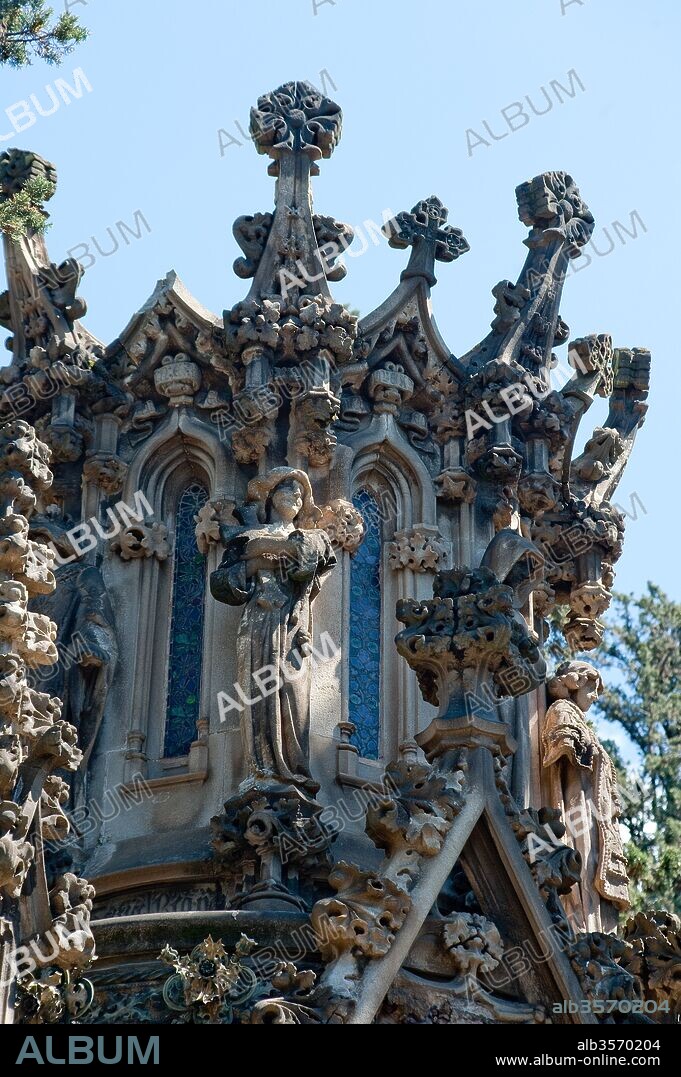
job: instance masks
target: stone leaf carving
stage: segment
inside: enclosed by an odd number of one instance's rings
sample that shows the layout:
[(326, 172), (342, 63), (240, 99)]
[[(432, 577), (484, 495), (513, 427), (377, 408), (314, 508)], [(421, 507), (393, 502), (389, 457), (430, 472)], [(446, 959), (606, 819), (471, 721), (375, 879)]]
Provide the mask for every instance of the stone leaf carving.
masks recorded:
[[(67, 785), (55, 772), (61, 769), (76, 771), (82, 759), (75, 728), (61, 719), (61, 701), (28, 686), (27, 668), (54, 664), (58, 656), (54, 644), (56, 625), (47, 617), (27, 609), (31, 594), (46, 592), (55, 581), (33, 576), (33, 557), (42, 555), (42, 545), (27, 541), (28, 520), (36, 505), (36, 491), (44, 494), (51, 482), (48, 451), (25, 422), (17, 421), (0, 427), (0, 517), (4, 522), (0, 558), (0, 911), (4, 923), (21, 924), (18, 938), (0, 937), (0, 966), (5, 967), (7, 948), (30, 940), (37, 959), (68, 972), (85, 968), (94, 956), (94, 939), (88, 927), (94, 892), (87, 882), (68, 873), (55, 880), (48, 895), (33, 886), (33, 901), (19, 915), (18, 900), (22, 898), (29, 871), (35, 864), (36, 878), (45, 877), (43, 838), (60, 839), (69, 831), (64, 809)], [(47, 1021), (59, 1009), (53, 986), (43, 984), (41, 988), (22, 985), (27, 1007)], [(8, 983), (0, 983), (0, 1024), (9, 1019)], [(51, 922), (51, 931), (44, 933), (44, 923)]]
[(595, 649), (603, 639), (604, 624), (598, 619), (607, 609), (611, 599), (610, 587), (613, 581), (612, 565), (621, 557), (624, 529), (623, 513), (604, 500), (597, 505), (573, 499), (564, 510), (554, 513), (550, 512), (532, 524), (532, 538), (544, 555), (546, 564), (546, 581), (554, 591), (557, 604), (570, 606), (570, 611), (562, 626), (561, 631), (573, 652)]
[(308, 157), (313, 161), (331, 156), (341, 136), (342, 128), (342, 113), (340, 107), (306, 81), (285, 83), (273, 92), (260, 96), (257, 105), (251, 111), (250, 131), (257, 151), (275, 159), (295, 151)]
[(335, 303), (325, 295), (302, 295), (296, 303), (277, 298), (259, 300), (247, 299), (236, 305), (228, 315), (226, 323), (227, 343), (233, 354), (240, 355), (243, 350), (258, 345), (277, 353), (277, 359), (300, 361), (309, 353), (319, 349), (327, 349), (339, 364), (347, 363), (353, 359), (355, 341), (357, 337), (357, 318), (349, 313), (341, 304)]
[(79, 973), (67, 972), (57, 968), (43, 968), (36, 974), (32, 973), (20, 979), (17, 986), (17, 1023), (29, 1025), (47, 1025), (69, 1023), (79, 1024), (90, 1008), (94, 999), (94, 990), (90, 981), (81, 977)]
[(171, 548), (168, 539), (167, 526), (157, 523), (152, 525), (136, 524), (121, 530), (111, 543), (111, 549), (118, 554), (125, 561), (147, 559), (154, 557), (159, 561), (167, 561)]
[(464, 804), (460, 790), (452, 782), (452, 776), (445, 777), (437, 773), (431, 765), (414, 762), (405, 751), (401, 759), (388, 765), (384, 777), (385, 797), (373, 798), (367, 810), (366, 832), (377, 847), (384, 849), (388, 858), (393, 861), (405, 852), (411, 857), (415, 853), (422, 857), (432, 857), (439, 852), (453, 820)]
[(199, 512), (195, 519), (196, 527), (195, 532), (198, 549), (206, 557), (212, 546), (217, 544), (221, 539), (222, 529), (237, 524), (233, 514), (234, 502), (230, 500), (223, 500), (209, 501)]
[(674, 914), (657, 910), (636, 913), (624, 926), (623, 936), (629, 948), (619, 961), (633, 976), (641, 979), (647, 996), (668, 1007), (667, 1020), (677, 1020), (681, 1010), (681, 920)]
[(99, 453), (86, 459), (83, 468), (83, 481), (99, 486), (107, 496), (112, 496), (121, 492), (128, 467), (125, 462), (112, 453)]
[[(39, 937), (33, 942), (32, 948), (36, 956), (40, 955), (45, 964), (55, 965), (63, 970), (81, 972), (88, 968), (95, 956), (95, 941), (90, 924), (95, 889), (85, 880), (72, 873), (66, 873), (55, 880), (50, 892), (50, 904), (53, 914), (53, 925), (49, 938)], [(54, 952), (54, 939), (58, 940), (58, 953)]]
[(520, 313), (531, 294), (530, 290), (522, 284), (514, 284), (508, 280), (502, 280), (492, 290), (492, 294), (495, 300), (494, 312), (496, 316), (491, 324), (494, 331), (507, 332), (520, 318)]
[[(445, 716), (449, 707), (461, 704), (464, 694), (479, 697), (483, 681), (496, 698), (527, 692), (540, 681), (545, 669), (538, 647), (531, 637), (524, 621), (515, 611), (532, 582), (532, 570), (527, 559), (534, 557), (536, 550), (513, 532), (501, 531), (490, 546), (488, 564), (494, 564), (501, 576), (485, 565), (477, 570), (457, 569), (440, 572), (435, 579), (433, 600), (400, 600), (396, 616), (406, 627), (396, 636), (397, 650), (415, 671), (425, 700), (441, 707), (441, 716)], [(525, 571), (518, 573), (525, 561)]]
[(358, 550), (364, 539), (366, 529), (362, 514), (355, 507), (351, 502), (339, 498), (333, 500), (322, 508), (320, 518), (317, 526), (327, 534), (333, 546), (353, 554)]
[[(320, 947), (324, 961), (335, 963), (344, 965), (348, 969), (354, 968), (357, 957), (375, 958), (384, 956), (389, 950), (397, 932), (403, 924), (412, 902), (405, 890), (390, 879), (341, 861), (334, 868), (328, 878), (329, 885), (337, 892), (337, 896), (317, 902), (312, 911), (311, 920), (313, 928), (323, 941)], [(331, 930), (325, 930), (325, 924), (329, 925)]]
[(573, 178), (565, 172), (546, 172), (517, 187), (516, 192), (520, 220), (532, 229), (527, 243), (530, 247), (543, 246), (552, 239), (557, 238), (568, 241), (575, 253), (590, 240), (595, 224), (593, 216), (583, 201)]
[(467, 766), (465, 750), (452, 754), (447, 772), (440, 774), (432, 765), (418, 763), (414, 742), (402, 746), (399, 760), (386, 769), (382, 792), (372, 798), (367, 810), (366, 832), (375, 845), (385, 851), (384, 861), (378, 869), (369, 871), (343, 861), (336, 864), (327, 881), (337, 892), (336, 897), (320, 899), (312, 908), (311, 923), (320, 941), (319, 948), (327, 965), (319, 989), (326, 990), (348, 1010), (352, 1008), (362, 971), (367, 962), (387, 954), (411, 907), (410, 892), (421, 874), (423, 863), (439, 853), (454, 819), (463, 806)]
[(408, 530), (397, 532), (394, 541), (388, 544), (388, 556), (390, 567), (396, 570), (408, 569), (417, 573), (435, 572), (445, 567), (449, 558), (449, 549), (437, 528), (419, 524)]
[(610, 474), (612, 468), (623, 451), (622, 440), (618, 431), (608, 428), (596, 427), (592, 436), (586, 443), (584, 451), (573, 463), (573, 468), (577, 477), (587, 482), (599, 482)]
[[(629, 950), (627, 943), (612, 934), (593, 932), (579, 937), (568, 949), (568, 956), (587, 998), (592, 1001), (606, 1002), (611, 999), (626, 1000), (630, 1002), (641, 1002), (643, 998), (643, 985), (641, 979), (624, 967), (623, 962)], [(614, 1011), (612, 1015), (605, 1015), (601, 1020), (606, 1024), (620, 1022), (627, 1023), (626, 1016)]]
[(456, 960), (458, 974), (462, 976), (471, 976), (478, 977), (480, 973), (488, 973), (498, 966), (503, 954), (503, 943), (498, 930), (494, 924), (483, 916), (473, 913), (453, 913), (442, 927), (444, 945)]
[(438, 498), (456, 504), (472, 504), (475, 500), (477, 489), (477, 484), (474, 478), (463, 468), (448, 468), (435, 479), (435, 484)]
[(253, 215), (245, 215), (237, 218), (233, 226), (233, 234), (245, 256), (236, 260), (233, 267), (235, 274), (242, 279), (248, 279), (254, 276), (266, 245), (273, 221), (273, 215), (269, 213), (257, 213)]

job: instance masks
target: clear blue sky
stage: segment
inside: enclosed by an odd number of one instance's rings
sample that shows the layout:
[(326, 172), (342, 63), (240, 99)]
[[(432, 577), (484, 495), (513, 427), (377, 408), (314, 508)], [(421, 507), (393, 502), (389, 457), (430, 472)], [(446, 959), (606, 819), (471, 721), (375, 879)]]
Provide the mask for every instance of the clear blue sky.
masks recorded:
[[(258, 0), (250, 4), (225, 0), (70, 0), (93, 35), (59, 69), (36, 63), (24, 72), (0, 71), (0, 136), (13, 131), (5, 110), (34, 93), (47, 110), (47, 85), (81, 67), (93, 89), (2, 144), (35, 150), (57, 165), (60, 180), (47, 241), (54, 262), (95, 235), (104, 251), (112, 249), (107, 229), (142, 212), (152, 231), (93, 265), (80, 289), (90, 305), (86, 325), (105, 342), (112, 340), (171, 267), (200, 301), (219, 314), (246, 290), (230, 269), (238, 251), (230, 230), (237, 215), (271, 209), (274, 184), (250, 143), (220, 150), (220, 128), (239, 140), (257, 96), (292, 78), (318, 79), (326, 69), (328, 90), (344, 109), (344, 139), (316, 182), (316, 209), (353, 224), (411, 207), (419, 199), (436, 192), (450, 208), (450, 221), (464, 230), (473, 250), (455, 264), (442, 266), (433, 307), (451, 351), (461, 355), (486, 334), (492, 315), (491, 287), (501, 278), (515, 278), (523, 262), (525, 230), (516, 217), (515, 185), (546, 169), (565, 169), (575, 177), (596, 218), (598, 251), (608, 251), (607, 226), (616, 248), (593, 259), (567, 281), (562, 313), (574, 336), (608, 330), (618, 345), (651, 347), (654, 371), (649, 414), (616, 501), (627, 507), (636, 492), (647, 510), (630, 522), (616, 586), (639, 592), (650, 577), (681, 600), (678, 566), (679, 503), (675, 438), (681, 422), (675, 316), (679, 303), (676, 264), (679, 231), (678, 78), (679, 5), (672, 0), (571, 0), (524, 0), (514, 5), (505, 0), (338, 0), (314, 6), (313, 0)], [(336, 296), (367, 313), (393, 289), (406, 257), (383, 244), (354, 260)], [(636, 239), (612, 228), (616, 220), (631, 230), (634, 210), (639, 216)], [(548, 107), (543, 86), (554, 105), (546, 115), (534, 116), (524, 100), (528, 94), (539, 111)], [(523, 124), (513, 103), (520, 101), (532, 120)], [(502, 108), (519, 129), (510, 134)], [(484, 146), (467, 128), (493, 144)]]

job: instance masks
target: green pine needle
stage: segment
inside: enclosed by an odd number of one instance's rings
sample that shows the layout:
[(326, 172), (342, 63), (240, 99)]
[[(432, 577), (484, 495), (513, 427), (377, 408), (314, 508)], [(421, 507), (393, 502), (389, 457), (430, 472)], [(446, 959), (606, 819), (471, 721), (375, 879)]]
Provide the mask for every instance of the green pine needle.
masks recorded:
[(37, 177), (29, 180), (19, 192), (0, 201), (0, 231), (13, 239), (18, 239), (32, 231), (42, 235), (48, 226), (42, 206), (54, 193), (54, 186), (43, 178)]
[(0, 0), (0, 63), (19, 68), (30, 65), (35, 57), (51, 64), (58, 64), (72, 51), (76, 44), (83, 42), (88, 37), (88, 31), (80, 24), (76, 15), (66, 12), (55, 18), (54, 10), (41, 0)]

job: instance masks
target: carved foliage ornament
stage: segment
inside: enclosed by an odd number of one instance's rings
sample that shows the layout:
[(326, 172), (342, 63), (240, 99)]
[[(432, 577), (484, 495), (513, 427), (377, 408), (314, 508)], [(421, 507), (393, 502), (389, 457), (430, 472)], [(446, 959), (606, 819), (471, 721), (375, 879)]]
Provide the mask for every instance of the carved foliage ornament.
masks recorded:
[(334, 546), (352, 554), (359, 548), (364, 538), (366, 529), (364, 520), (361, 513), (349, 502), (343, 499), (334, 499), (322, 508), (322, 513), (317, 526), (327, 533)]
[(449, 549), (438, 529), (420, 524), (407, 531), (396, 532), (394, 541), (388, 545), (388, 555), (390, 567), (396, 570), (408, 569), (417, 573), (435, 572), (445, 567), (449, 558)]
[(681, 1012), (681, 920), (676, 915), (657, 910), (638, 913), (627, 922), (624, 929), (624, 938), (630, 947), (620, 961), (631, 974), (642, 979), (647, 997), (657, 1000), (662, 1011), (678, 1016)]
[(124, 561), (154, 558), (160, 561), (165, 561), (170, 553), (167, 528), (164, 524), (153, 524), (149, 526), (142, 524), (136, 524), (122, 530), (112, 541), (111, 549), (119, 554)]
[[(27, 541), (28, 521), (36, 502), (35, 488), (43, 493), (51, 483), (47, 451), (28, 424), (18, 421), (0, 427), (0, 914), (6, 922), (20, 922), (16, 902), (22, 896), (29, 868), (35, 863), (39, 875), (44, 872), (44, 847), (35, 837), (62, 838), (69, 827), (63, 810), (66, 784), (55, 772), (62, 769), (76, 771), (82, 759), (75, 728), (61, 720), (61, 701), (30, 688), (26, 678), (27, 666), (50, 666), (56, 661), (56, 626), (46, 617), (32, 613), (28, 608), (29, 596), (51, 590), (55, 580), (34, 579), (31, 569), (34, 554), (43, 552), (41, 545)], [(30, 939), (38, 964), (53, 966), (67, 974), (82, 971), (94, 957), (94, 939), (89, 927), (93, 890), (86, 881), (69, 872), (55, 880), (48, 895), (33, 894), (40, 926), (23, 916), (22, 936), (14, 941), (15, 946)], [(64, 978), (46, 979), (39, 970), (37, 977), (22, 981), (19, 1002), (30, 1019), (57, 1020), (65, 1006), (72, 1015), (75, 1005), (72, 995), (60, 993)], [(0, 963), (4, 964), (5, 939), (0, 939)], [(51, 922), (51, 930), (44, 932), (44, 922)], [(0, 1023), (6, 1018), (0, 1011)]]
[(474, 570), (462, 568), (439, 572), (434, 581), (434, 599), (422, 601), (399, 600), (396, 617), (406, 626), (396, 637), (397, 649), (416, 672), (425, 700), (441, 707), (442, 716), (465, 692), (477, 696), (484, 681), (493, 696), (518, 695), (531, 690), (543, 677), (545, 666), (535, 640), (530, 636), (525, 621), (516, 612), (538, 578), (535, 567), (542, 561), (536, 548), (511, 531), (502, 530), (488, 548), (481, 568)]
[(385, 851), (384, 861), (378, 869), (372, 871), (341, 861), (332, 870), (328, 880), (337, 897), (319, 900), (312, 909), (311, 922), (319, 941), (319, 949), (328, 965), (320, 986), (325, 987), (348, 1007), (352, 1007), (361, 974), (368, 961), (380, 958), (388, 953), (411, 907), (410, 893), (423, 869), (423, 862), (439, 854), (450, 829), (464, 802), (467, 764), (464, 751), (449, 760), (451, 769), (441, 775), (429, 764), (415, 763), (415, 744), (405, 744), (400, 760), (388, 767), (384, 779), (384, 792), (376, 796), (368, 807), (366, 830), (374, 844)]
[(553, 238), (566, 239), (572, 244), (571, 255), (576, 256), (580, 248), (588, 242), (594, 227), (594, 218), (582, 199), (572, 177), (564, 172), (547, 172), (516, 188), (519, 216), (522, 222), (532, 229), (527, 242), (529, 246), (543, 246)]
[(340, 107), (321, 93), (309, 83), (302, 81), (286, 83), (273, 92), (261, 96), (251, 112), (251, 134), (258, 152), (276, 159), (287, 153), (297, 151), (313, 160), (330, 157), (341, 137), (342, 125), (342, 113)]
[(289, 962), (268, 963), (267, 975), (256, 973), (258, 947), (256, 941), (242, 934), (232, 955), (228, 954), (223, 943), (208, 937), (185, 958), (170, 946), (165, 946), (159, 957), (176, 972), (165, 982), (162, 999), (175, 1016), (173, 1023), (220, 1024), (322, 1024), (319, 994), (314, 992), (316, 975), (309, 971), (299, 971)]

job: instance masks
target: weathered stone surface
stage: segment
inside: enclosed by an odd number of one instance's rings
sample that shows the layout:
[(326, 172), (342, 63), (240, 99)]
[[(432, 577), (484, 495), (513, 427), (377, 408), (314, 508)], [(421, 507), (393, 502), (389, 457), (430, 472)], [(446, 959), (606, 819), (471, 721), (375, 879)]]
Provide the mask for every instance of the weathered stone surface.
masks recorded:
[(618, 910), (629, 908), (628, 883), (626, 861), (618, 824), (621, 808), (614, 765), (585, 717), (590, 707), (595, 702), (602, 687), (602, 679), (595, 668), (584, 662), (567, 662), (560, 665), (547, 685), (548, 697), (553, 700), (546, 713), (542, 735), (543, 767), (551, 769), (553, 802), (567, 818), (572, 836), (569, 840), (580, 852), (588, 897), (572, 907), (573, 915), (585, 917), (579, 927), (588, 930), (615, 930), (618, 920)]
[[(38, 581), (31, 570), (36, 556), (43, 554), (43, 548), (28, 539), (28, 522), (39, 496), (50, 486), (49, 453), (28, 424), (19, 420), (0, 426), (0, 519), (3, 523), (3, 540), (0, 546), (0, 747), (0, 966), (6, 971), (14, 961), (14, 976), (3, 975), (0, 985), (0, 1023), (12, 1023), (15, 1018), (55, 1023), (66, 1010), (75, 1016), (81, 1009), (65, 974), (80, 974), (94, 958), (94, 940), (89, 927), (93, 887), (70, 872), (54, 880), (48, 894), (43, 840), (59, 841), (67, 835), (70, 825), (62, 809), (68, 798), (68, 786), (55, 772), (61, 769), (75, 772), (82, 760), (76, 729), (61, 718), (61, 701), (28, 687), (27, 669), (52, 665), (56, 660), (56, 624), (29, 609), (30, 595), (54, 587), (54, 576)], [(16, 982), (19, 956), (27, 954), (30, 941), (33, 956)], [(42, 889), (34, 880), (43, 880)]]
[[(341, 108), (309, 83), (292, 81), (261, 97), (251, 114), (251, 138), (276, 183), (272, 211), (246, 213), (235, 221), (236, 275), (249, 289), (218, 318), (194, 299), (171, 271), (107, 348), (83, 326), (82, 269), (74, 260), (51, 262), (42, 237), (5, 238), (8, 290), (0, 299), (0, 323), (11, 331), (12, 364), (0, 370), (0, 450), (0, 775), (0, 946), (11, 946), (28, 873), (41, 861), (34, 835), (58, 843), (68, 832), (67, 784), (56, 770), (72, 770), (75, 800), (95, 817), (72, 854), (56, 855), (36, 934), (89, 917), (92, 896), (68, 856), (102, 879), (110, 918), (97, 924), (107, 957), (89, 1018), (87, 985), (69, 995), (65, 979), (93, 955), (86, 926), (73, 956), (21, 986), (20, 1011), (35, 1020), (157, 1020), (237, 1017), (222, 988), (242, 933), (268, 948), (301, 924), (311, 929), (295, 962), (280, 956), (265, 996), (253, 996), (238, 1017), (257, 1023), (539, 1023), (551, 1018), (551, 1000), (602, 997), (607, 990), (674, 1001), (676, 925), (656, 916), (631, 928), (626, 946), (609, 934), (627, 897), (612, 766), (585, 718), (596, 676), (575, 663), (547, 679), (544, 649), (549, 611), (563, 607), (565, 635), (573, 650), (595, 649), (601, 640), (625, 525), (612, 500), (646, 412), (650, 357), (645, 349), (617, 348), (605, 332), (574, 338), (558, 312), (569, 263), (592, 236), (594, 219), (568, 172), (545, 172), (518, 186), (516, 196), (528, 251), (520, 276), (494, 285), (490, 332), (469, 353), (457, 358), (437, 330), (431, 307), (436, 263), (449, 273), (470, 245), (435, 194), (365, 231), (383, 235), (406, 262), (392, 295), (362, 319), (333, 297), (351, 243), (370, 244), (363, 232), (313, 210), (312, 183), (342, 137)], [(0, 155), (0, 197), (11, 197), (34, 175), (56, 183), (54, 168), (30, 152)], [(497, 987), (518, 938), (539, 943), (552, 930), (562, 947)], [(165, 945), (183, 982), (182, 1012), (165, 1006), (159, 954)], [(576, 455), (580, 423), (595, 397), (609, 399), (609, 413)], [(106, 534), (115, 506), (140, 494), (151, 511)], [(188, 536), (175, 534), (181, 497), (190, 488), (197, 497)], [(577, 794), (588, 818), (582, 839), (572, 841), (566, 817)], [(573, 374), (559, 393), (550, 378), (566, 343)], [(314, 641), (331, 637), (333, 661), (312, 662)], [(197, 988), (196, 962), (213, 962), (209, 986)], [(189, 732), (168, 749), (177, 713)], [(186, 629), (182, 614), (190, 610), (202, 620)], [(212, 820), (213, 860), (204, 860)], [(186, 571), (193, 594), (178, 591)], [(359, 512), (368, 493), (376, 511)]]

